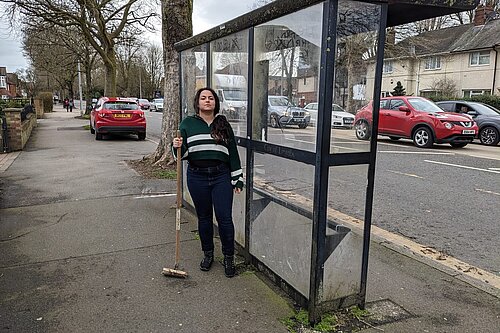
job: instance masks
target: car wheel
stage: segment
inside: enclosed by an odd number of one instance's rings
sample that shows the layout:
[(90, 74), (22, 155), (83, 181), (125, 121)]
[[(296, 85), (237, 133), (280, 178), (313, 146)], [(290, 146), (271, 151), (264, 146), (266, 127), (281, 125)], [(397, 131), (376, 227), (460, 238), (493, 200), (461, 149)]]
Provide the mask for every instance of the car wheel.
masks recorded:
[(95, 134), (95, 131), (93, 127), (91, 121), (90, 124), (90, 130), (91, 134)]
[(102, 133), (97, 133), (99, 132), (95, 131), (95, 140), (102, 140), (102, 135), (103, 137)]
[(364, 120), (358, 121), (355, 126), (355, 131), (356, 137), (360, 140), (369, 140), (371, 135), (371, 130), (370, 132), (369, 124)]
[(389, 135), (390, 140), (396, 141), (401, 139), (399, 138), (401, 137), (390, 136)]
[(141, 133), (137, 133), (138, 139), (139, 140), (145, 140), (146, 136), (146, 132), (139, 132)]
[(303, 129), (307, 128), (308, 124), (306, 123), (302, 124), (300, 124), (297, 126), (301, 129)]
[(280, 127), (279, 126), (279, 123), (277, 118), (276, 115), (271, 115), (270, 118), (270, 123), (271, 127), (276, 128)]
[(469, 143), (450, 143), (451, 146), (455, 148), (460, 148), (464, 147)]
[(499, 142), (500, 138), (498, 130), (496, 128), (488, 126), (481, 129), (479, 133), (479, 138), (481, 143), (485, 145), (497, 145)]
[(420, 148), (427, 148), (432, 147), (434, 141), (433, 136), (430, 130), (426, 127), (420, 127), (415, 130), (415, 131), (413, 135), (413, 141), (415, 145), (416, 146)]

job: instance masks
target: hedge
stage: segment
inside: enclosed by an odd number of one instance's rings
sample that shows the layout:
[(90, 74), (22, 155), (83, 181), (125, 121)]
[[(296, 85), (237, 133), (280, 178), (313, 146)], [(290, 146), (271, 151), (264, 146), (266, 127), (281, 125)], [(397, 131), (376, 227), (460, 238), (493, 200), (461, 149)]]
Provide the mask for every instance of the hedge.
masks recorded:
[(37, 97), (37, 99), (41, 99), (43, 102), (44, 113), (48, 113), (53, 111), (53, 94), (50, 92), (40, 92)]

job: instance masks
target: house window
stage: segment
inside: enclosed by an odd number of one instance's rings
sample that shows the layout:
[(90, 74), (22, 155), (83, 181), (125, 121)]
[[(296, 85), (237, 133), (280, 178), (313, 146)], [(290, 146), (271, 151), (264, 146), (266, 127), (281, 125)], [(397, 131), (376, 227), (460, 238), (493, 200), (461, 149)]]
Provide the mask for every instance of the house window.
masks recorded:
[(441, 67), (441, 57), (437, 56), (435, 57), (429, 57), (425, 59), (425, 70), (431, 70), (440, 69)]
[(391, 95), (389, 91), (383, 91), (381, 92), (381, 96), (382, 98), (386, 97), (390, 97)]
[(474, 52), (470, 53), (470, 65), (472, 66), (485, 65), (489, 65), (490, 61), (490, 51), (482, 51), (480, 52)]
[(383, 73), (392, 73), (393, 71), (393, 64), (392, 60), (384, 60), (383, 65)]
[(489, 95), (491, 94), (491, 90), (487, 89), (483, 90), (463, 90), (463, 96), (467, 98), (468, 96), (468, 98), (479, 95)]
[(0, 76), (0, 88), (7, 88), (6, 83), (6, 77), (4, 76)]

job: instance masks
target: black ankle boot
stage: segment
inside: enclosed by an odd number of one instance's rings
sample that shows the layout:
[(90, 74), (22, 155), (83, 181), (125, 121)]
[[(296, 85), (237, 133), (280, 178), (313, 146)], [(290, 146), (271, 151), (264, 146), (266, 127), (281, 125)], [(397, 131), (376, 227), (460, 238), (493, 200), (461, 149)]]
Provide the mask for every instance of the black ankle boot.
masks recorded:
[(236, 272), (234, 261), (234, 255), (224, 255), (224, 259), (225, 275), (226, 277), (230, 278), (234, 276)]
[(200, 264), (200, 269), (203, 271), (209, 271), (211, 267), (214, 260), (214, 251), (212, 250), (210, 251), (204, 251), (204, 257)]

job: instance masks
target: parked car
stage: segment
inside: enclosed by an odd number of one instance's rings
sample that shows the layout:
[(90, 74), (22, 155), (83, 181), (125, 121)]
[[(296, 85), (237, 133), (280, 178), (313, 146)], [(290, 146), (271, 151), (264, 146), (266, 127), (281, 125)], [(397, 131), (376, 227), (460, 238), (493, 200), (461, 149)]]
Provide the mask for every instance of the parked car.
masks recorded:
[(101, 140), (104, 134), (113, 133), (130, 133), (137, 134), (139, 140), (144, 140), (146, 137), (146, 121), (144, 113), (140, 108), (135, 99), (131, 98), (111, 97), (101, 97), (98, 101), (95, 107), (91, 112), (90, 123), (90, 132), (95, 135), (95, 140)]
[(441, 108), (446, 111), (467, 114), (472, 117), (479, 127), (478, 137), (481, 143), (485, 145), (497, 145), (500, 140), (500, 111), (492, 106), (483, 103), (470, 101), (456, 100), (458, 101), (442, 101), (435, 103)]
[(141, 110), (149, 110), (151, 107), (151, 103), (146, 99), (138, 99), (137, 102)]
[(273, 127), (277, 127), (291, 125), (298, 125), (298, 127), (304, 129), (309, 125), (310, 120), (310, 116), (308, 112), (302, 108), (295, 106), (290, 102), (286, 96), (268, 96), (268, 123)]
[[(408, 96), (395, 96), (381, 99), (380, 104), (378, 131), (379, 135), (389, 136), (392, 140), (397, 140), (401, 138), (408, 138), (413, 140), (416, 147), (425, 148), (431, 147), (434, 143), (449, 143), (453, 147), (463, 147), (472, 142), (478, 131), (478, 127), (470, 116), (453, 113), (444, 111), (431, 101), (422, 97)], [(372, 115), (373, 101), (356, 113), (355, 120), (355, 129), (357, 138), (361, 140), (369, 140), (372, 130)]]
[(159, 112), (163, 112), (164, 108), (164, 99), (162, 98), (153, 99), (153, 100), (151, 104), (151, 111)]
[[(332, 113), (331, 126), (333, 127), (346, 128), (351, 129), (354, 124), (354, 115), (345, 111), (342, 107), (337, 104), (332, 104)], [(313, 103), (309, 103), (303, 108), (310, 113), (310, 125), (315, 127), (317, 122), (318, 116), (317, 118), (318, 112), (318, 103), (314, 102)]]

